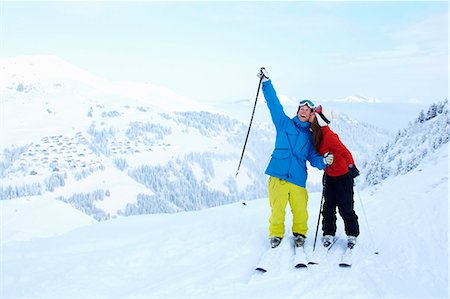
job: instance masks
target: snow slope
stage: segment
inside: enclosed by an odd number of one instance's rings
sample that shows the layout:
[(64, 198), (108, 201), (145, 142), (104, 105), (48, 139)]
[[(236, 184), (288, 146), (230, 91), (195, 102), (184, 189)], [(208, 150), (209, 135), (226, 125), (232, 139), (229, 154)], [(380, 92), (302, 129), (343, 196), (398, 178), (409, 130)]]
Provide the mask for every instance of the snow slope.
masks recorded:
[(26, 241), (36, 238), (43, 238), (61, 234), (76, 228), (94, 223), (96, 223), (96, 221), (82, 212), (75, 209), (68, 204), (41, 196), (34, 196), (30, 197), (24, 197), (11, 201), (1, 201), (2, 215), (2, 233), (1, 244), (13, 241)]
[[(188, 298), (448, 298), (448, 144), (426, 157), (417, 168), (408, 173), (387, 179), (375, 186), (358, 191), (355, 196), (356, 208), (360, 221), (361, 233), (355, 254), (355, 262), (352, 268), (343, 269), (336, 266), (343, 247), (343, 236), (342, 222), (337, 223), (340, 240), (324, 264), (301, 270), (292, 268), (290, 251), (280, 258), (278, 268), (263, 275), (255, 275), (253, 270), (263, 252), (268, 249), (267, 230), (269, 207), (265, 198), (248, 202), (244, 205), (238, 203), (192, 212), (133, 216), (84, 225), (63, 234), (54, 226), (41, 227), (49, 237), (29, 239), (21, 242), (3, 239), (1, 298)], [(311, 252), (320, 200), (320, 193), (311, 193), (309, 203), (310, 213), (307, 252)], [(8, 219), (18, 201), (2, 202), (2, 219)], [(50, 210), (40, 212), (41, 218), (51, 222), (53, 218), (68, 213), (62, 209), (57, 212)], [(33, 218), (24, 215), (21, 221), (33, 232)], [(2, 233), (6, 237), (14, 228), (3, 220)], [(287, 221), (288, 235), (291, 221), (289, 215)], [(43, 232), (35, 232), (37, 237), (43, 236)]]

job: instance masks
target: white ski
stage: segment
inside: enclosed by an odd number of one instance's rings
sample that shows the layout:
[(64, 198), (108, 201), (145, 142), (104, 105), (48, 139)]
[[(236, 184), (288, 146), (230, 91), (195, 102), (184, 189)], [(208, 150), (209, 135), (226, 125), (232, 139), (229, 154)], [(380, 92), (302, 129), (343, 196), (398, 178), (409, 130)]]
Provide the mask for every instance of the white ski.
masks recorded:
[(308, 264), (312, 265), (316, 265), (323, 261), (327, 256), (329, 252), (333, 246), (336, 242), (337, 241), (337, 237), (335, 237), (330, 245), (326, 247), (326, 246), (319, 245), (316, 252), (315, 250), (312, 255), (310, 257)]
[(283, 254), (286, 254), (286, 238), (284, 238), (279, 245), (275, 248), (269, 248), (262, 256), (256, 268), (254, 269), (259, 273), (264, 273), (268, 271), (271, 271), (279, 265), (280, 261), (281, 258)]
[(348, 247), (342, 256), (339, 265), (341, 267), (350, 267), (352, 266), (353, 258), (353, 249)]
[(294, 259), (294, 264), (295, 268), (307, 268), (308, 266), (308, 262), (306, 254), (304, 248), (304, 246), (296, 247), (294, 241), (294, 248), (295, 252)]

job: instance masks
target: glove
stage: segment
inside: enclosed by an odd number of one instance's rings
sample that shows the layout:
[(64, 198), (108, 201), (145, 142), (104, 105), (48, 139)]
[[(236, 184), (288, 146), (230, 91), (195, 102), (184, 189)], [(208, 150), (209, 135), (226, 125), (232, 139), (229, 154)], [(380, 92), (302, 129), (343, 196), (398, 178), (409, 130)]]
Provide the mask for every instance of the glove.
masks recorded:
[(328, 151), (324, 156), (324, 162), (327, 166), (332, 164), (334, 160), (334, 155), (329, 153)]
[(261, 82), (265, 82), (269, 80), (268, 72), (266, 71), (264, 67), (261, 67), (257, 75), (261, 80)]
[(348, 167), (350, 176), (353, 178), (355, 178), (360, 175), (360, 173), (356, 166), (352, 164), (351, 163)]

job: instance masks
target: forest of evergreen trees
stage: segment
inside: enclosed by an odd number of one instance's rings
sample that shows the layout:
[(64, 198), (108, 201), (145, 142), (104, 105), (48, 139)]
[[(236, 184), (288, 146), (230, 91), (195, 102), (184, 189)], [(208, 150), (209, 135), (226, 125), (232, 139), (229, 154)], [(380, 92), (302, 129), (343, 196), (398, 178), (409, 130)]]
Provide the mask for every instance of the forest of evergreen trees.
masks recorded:
[(432, 104), (427, 111), (422, 111), (414, 122), (410, 123), (408, 127), (398, 131), (393, 140), (388, 142), (379, 149), (373, 160), (369, 161), (366, 170), (364, 186), (369, 186), (378, 184), (388, 177), (404, 174), (416, 168), (427, 155), (442, 146), (448, 144), (450, 136), (450, 125), (448, 99), (444, 101)]

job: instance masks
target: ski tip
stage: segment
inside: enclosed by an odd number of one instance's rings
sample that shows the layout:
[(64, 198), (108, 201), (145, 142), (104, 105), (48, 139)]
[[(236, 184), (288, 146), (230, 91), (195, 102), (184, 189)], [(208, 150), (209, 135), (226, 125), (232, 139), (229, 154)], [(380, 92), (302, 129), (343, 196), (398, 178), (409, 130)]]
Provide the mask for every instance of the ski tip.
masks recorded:
[(307, 268), (307, 265), (302, 263), (295, 265), (295, 268)]
[(339, 267), (344, 268), (350, 268), (351, 266), (351, 264), (345, 263), (341, 263), (340, 262)]
[(261, 273), (265, 273), (268, 271), (266, 269), (258, 267), (259, 268), (254, 269), (258, 272)]

